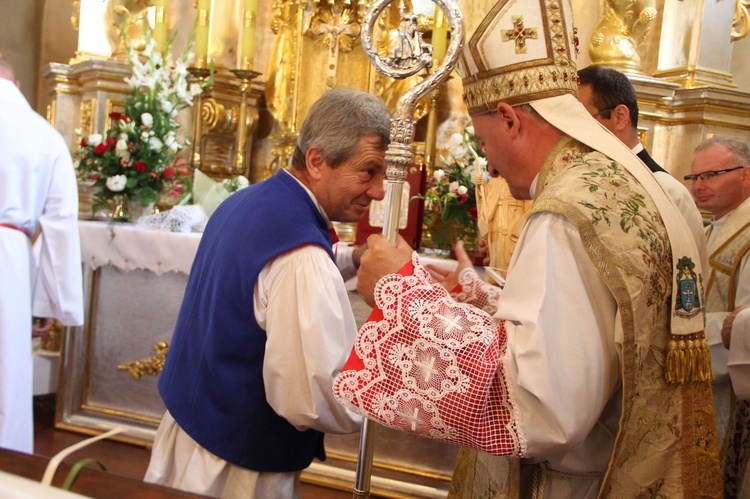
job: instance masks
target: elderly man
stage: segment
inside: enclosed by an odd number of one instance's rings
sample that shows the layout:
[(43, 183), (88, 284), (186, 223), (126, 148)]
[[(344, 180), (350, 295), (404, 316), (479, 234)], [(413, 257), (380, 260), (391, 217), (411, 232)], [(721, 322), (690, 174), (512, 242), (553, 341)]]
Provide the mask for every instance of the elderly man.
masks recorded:
[[(626, 146), (596, 122), (576, 98), (575, 46), (570, 2), (497, 2), (467, 41), (462, 59), (465, 98), (478, 138), (485, 148), (491, 174), (504, 176), (515, 198), (535, 200), (511, 260), (503, 292), (481, 281), (459, 245), (457, 271), (431, 275), (403, 241), (393, 248), (383, 236), (371, 236), (359, 270), (358, 290), (377, 307), (357, 337), (352, 355), (333, 388), (341, 401), (384, 424), (480, 450), (463, 453), (453, 477), (452, 495), (462, 497), (564, 497), (721, 496), (718, 450), (711, 398), (710, 361), (703, 335), (700, 253), (682, 216), (642, 162)], [(537, 37), (513, 35), (533, 29)]]
[(299, 497), (299, 474), (314, 458), (325, 459), (323, 433), (347, 433), (359, 431), (360, 417), (337, 404), (330, 390), (353, 342), (356, 326), (344, 282), (336, 266), (331, 221), (358, 222), (373, 199), (383, 199), (384, 157), (390, 134), (390, 114), (379, 99), (359, 90), (330, 90), (312, 106), (301, 128), (292, 168), (232, 195), (217, 208), (208, 223), (193, 265), (159, 388), (167, 410), (157, 434), (146, 480), (215, 497)]
[[(696, 148), (691, 166), (692, 173), (684, 178), (692, 183), (691, 191), (699, 207), (708, 211), (713, 215), (707, 231), (707, 244), (710, 266), (706, 289), (706, 302), (707, 314), (706, 335), (711, 346), (714, 374), (718, 382), (724, 381), (724, 386), (728, 385), (727, 364), (735, 358), (745, 356), (748, 352), (742, 352), (743, 340), (735, 341), (733, 349), (728, 335), (734, 334), (734, 327), (726, 327), (724, 333), (727, 341), (722, 341), (722, 327), (727, 316), (738, 307), (750, 305), (750, 196), (750, 147), (742, 141), (723, 137), (717, 137), (704, 141)], [(750, 483), (744, 487), (739, 482), (744, 472), (740, 471), (747, 464), (741, 456), (750, 449), (750, 438), (747, 434), (748, 413), (750, 408), (747, 401), (740, 401), (736, 407), (725, 399), (717, 403), (716, 412), (730, 410), (724, 470), (727, 497), (742, 497), (750, 492)]]
[[(80, 247), (78, 231), (78, 190), (71, 155), (63, 138), (46, 120), (31, 108), (19, 89), (10, 62), (0, 52), (0, 447), (33, 454), (33, 374), (32, 335), (48, 331), (54, 318), (69, 326), (83, 324), (83, 294)], [(41, 232), (36, 244), (40, 258), (37, 262), (32, 255), (32, 238)], [(32, 328), (32, 315), (36, 318)]]

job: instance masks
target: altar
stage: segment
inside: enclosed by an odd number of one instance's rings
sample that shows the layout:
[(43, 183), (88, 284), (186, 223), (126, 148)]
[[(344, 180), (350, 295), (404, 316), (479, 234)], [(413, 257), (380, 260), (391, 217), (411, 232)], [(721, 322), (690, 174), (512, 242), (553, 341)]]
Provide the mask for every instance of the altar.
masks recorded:
[[(60, 364), (56, 428), (96, 435), (119, 425), (127, 430), (114, 438), (138, 445), (150, 446), (165, 408), (157, 390), (157, 380), (166, 355), (163, 342), (170, 342), (194, 256), (202, 235), (198, 233), (174, 233), (143, 229), (127, 224), (92, 221), (80, 221), (80, 228), (86, 302), (85, 325), (66, 330)], [(445, 497), (458, 450), (456, 446), (377, 426), (372, 485), (373, 495), (420, 497)], [(350, 491), (353, 486), (359, 437), (359, 433), (348, 435), (326, 435), (327, 461), (315, 461), (303, 474), (303, 481)], [(349, 295), (358, 325), (363, 324), (371, 310), (353, 290)]]

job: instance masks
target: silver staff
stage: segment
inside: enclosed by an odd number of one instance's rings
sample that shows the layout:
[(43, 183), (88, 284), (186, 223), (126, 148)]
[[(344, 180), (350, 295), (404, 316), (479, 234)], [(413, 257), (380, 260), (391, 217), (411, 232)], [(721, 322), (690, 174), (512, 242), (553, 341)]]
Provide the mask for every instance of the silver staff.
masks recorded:
[[(454, 68), (462, 48), (464, 37), (462, 15), (455, 0), (432, 0), (445, 12), (451, 31), (451, 40), (443, 61), (419, 84), (411, 88), (399, 98), (391, 125), (390, 142), (385, 158), (387, 165), (386, 175), (387, 179), (384, 222), (382, 233), (394, 246), (397, 241), (399, 216), (401, 209), (403, 184), (407, 177), (408, 167), (414, 162), (414, 152), (412, 144), (415, 128), (414, 112), (419, 101), (440, 86), (450, 75)], [(379, 56), (373, 42), (373, 31), (377, 19), (385, 8), (396, 0), (380, 0), (373, 3), (365, 17), (362, 34), (363, 46), (370, 60), (379, 72), (392, 78), (399, 79), (407, 78), (432, 65), (432, 46), (422, 41), (421, 34), (417, 30), (417, 19), (414, 13), (401, 13), (398, 41), (392, 52), (384, 59)], [(374, 445), (374, 424), (368, 419), (364, 419), (361, 431), (353, 497), (369, 497)]]

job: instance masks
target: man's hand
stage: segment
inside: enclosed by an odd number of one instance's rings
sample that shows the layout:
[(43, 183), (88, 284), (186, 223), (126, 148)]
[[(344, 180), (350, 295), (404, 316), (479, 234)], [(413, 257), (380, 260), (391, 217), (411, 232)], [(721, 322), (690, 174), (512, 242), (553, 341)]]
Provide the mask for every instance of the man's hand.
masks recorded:
[(357, 290), (368, 305), (374, 306), (374, 288), (376, 284), (383, 276), (397, 272), (405, 265), (410, 262), (413, 249), (399, 234), (396, 247), (392, 246), (386, 237), (375, 233), (367, 239), (367, 249), (361, 257), (361, 263), (357, 273), (358, 279)]
[(48, 333), (54, 323), (54, 318), (46, 318), (32, 317), (32, 337), (38, 337)]
[(727, 316), (724, 321), (721, 330), (721, 334), (722, 342), (726, 349), (730, 349), (731, 335), (732, 329), (734, 321), (738, 313), (742, 310), (746, 308), (750, 307), (750, 305), (743, 305), (738, 307)]
[(473, 263), (464, 248), (463, 241), (459, 240), (454, 247), (454, 251), (458, 264), (454, 270), (450, 271), (435, 265), (430, 264), (424, 265), (430, 273), (434, 281), (438, 282), (449, 292), (453, 290), (458, 284), (458, 276), (463, 269), (473, 267)]

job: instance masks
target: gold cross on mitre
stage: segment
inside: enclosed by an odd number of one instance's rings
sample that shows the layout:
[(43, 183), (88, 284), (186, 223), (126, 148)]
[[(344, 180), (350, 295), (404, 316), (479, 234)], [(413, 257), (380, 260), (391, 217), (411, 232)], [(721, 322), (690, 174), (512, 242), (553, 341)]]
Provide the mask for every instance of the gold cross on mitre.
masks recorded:
[(526, 38), (537, 39), (537, 28), (524, 28), (522, 16), (512, 16), (512, 19), (514, 28), (510, 30), (502, 30), (502, 42), (510, 41), (511, 39), (515, 40), (515, 51), (517, 54), (526, 53), (527, 49), (526, 44)]

